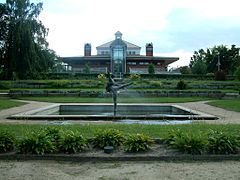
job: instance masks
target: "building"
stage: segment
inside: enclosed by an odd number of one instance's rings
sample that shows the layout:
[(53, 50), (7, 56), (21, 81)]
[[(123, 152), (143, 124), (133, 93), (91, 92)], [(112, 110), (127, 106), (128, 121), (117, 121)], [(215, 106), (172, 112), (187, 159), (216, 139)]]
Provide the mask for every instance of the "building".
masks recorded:
[(133, 74), (133, 73), (144, 74), (148, 74), (148, 67), (150, 63), (154, 64), (155, 68), (155, 73), (159, 74), (166, 72), (167, 66), (172, 63), (178, 60), (178, 57), (162, 57), (153, 55), (153, 43), (146, 43), (146, 55), (140, 55), (141, 47), (126, 41), (122, 39), (122, 33), (118, 31), (115, 34), (115, 40), (108, 42), (96, 47), (97, 55), (91, 55), (91, 44), (87, 43), (84, 46), (84, 56), (78, 57), (64, 57), (63, 62), (68, 64), (71, 68), (73, 72), (82, 72), (86, 71), (86, 67), (92, 73), (105, 73), (109, 71), (116, 75), (119, 75), (128, 73)]

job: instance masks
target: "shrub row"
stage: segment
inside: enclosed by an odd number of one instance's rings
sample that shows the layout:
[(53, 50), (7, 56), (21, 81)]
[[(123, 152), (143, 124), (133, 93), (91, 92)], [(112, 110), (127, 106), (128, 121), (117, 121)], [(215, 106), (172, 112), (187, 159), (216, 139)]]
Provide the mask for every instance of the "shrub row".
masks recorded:
[(142, 134), (130, 135), (125, 135), (121, 132), (117, 130), (113, 129), (108, 129), (104, 131), (100, 131), (95, 134), (93, 138), (87, 139), (81, 135), (77, 130), (76, 132), (70, 131), (64, 131), (58, 128), (51, 127), (50, 129), (49, 127), (36, 132), (31, 132), (27, 134), (24, 138), (17, 140), (14, 135), (8, 132), (0, 132), (0, 153), (4, 153), (9, 152), (15, 150), (19, 153), (24, 154), (35, 154), (42, 155), (48, 153), (68, 153), (68, 154), (81, 152), (91, 148), (91, 147), (96, 148), (104, 149), (105, 146), (113, 146), (115, 149), (123, 147), (126, 152), (135, 152), (144, 151), (148, 150), (153, 142), (150, 137)]
[[(0, 132), (0, 153), (10, 152), (15, 150), (19, 153), (26, 154), (39, 154), (41, 155), (47, 153), (78, 153), (93, 148), (103, 149), (107, 146), (112, 146), (116, 149), (122, 149), (126, 152), (137, 152), (149, 150), (154, 142), (149, 136), (142, 134), (138, 134), (124, 135), (122, 132), (115, 129), (108, 129), (96, 132), (92, 138), (87, 139), (81, 135), (77, 130), (76, 132), (70, 131), (64, 131), (58, 128), (53, 127), (49, 127), (36, 132), (32, 132), (28, 134), (24, 138), (17, 140), (14, 135), (8, 132)], [(184, 153), (195, 154), (201, 154), (205, 153), (214, 154), (234, 154), (239, 153), (240, 147), (240, 134), (234, 135), (212, 130), (206, 133), (198, 133), (196, 134), (185, 132), (178, 130), (174, 130), (169, 132), (164, 141), (170, 148), (176, 149)]]
[(238, 153), (240, 146), (240, 138), (239, 134), (237, 135), (233, 135), (221, 132), (222, 131), (215, 131), (211, 130), (210, 132), (206, 133), (196, 134), (183, 132), (178, 130), (174, 130), (170, 132), (169, 132), (168, 136), (165, 138), (165, 142), (168, 146), (172, 148), (177, 149), (182, 152), (192, 154), (201, 154), (205, 152), (212, 154), (234, 154)]

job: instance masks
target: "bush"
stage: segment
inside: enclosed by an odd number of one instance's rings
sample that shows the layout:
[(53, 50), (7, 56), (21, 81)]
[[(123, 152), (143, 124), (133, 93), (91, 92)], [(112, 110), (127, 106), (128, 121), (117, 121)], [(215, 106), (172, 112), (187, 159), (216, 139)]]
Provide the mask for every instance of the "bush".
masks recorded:
[(136, 81), (140, 80), (141, 76), (140, 74), (130, 74), (130, 77), (129, 77), (132, 81)]
[(181, 151), (182, 152), (192, 154), (202, 154), (202, 153), (204, 150), (204, 148), (207, 143), (207, 142), (204, 137), (199, 134), (195, 135), (195, 134), (182, 133), (174, 136), (170, 141), (170, 146)]
[(135, 152), (146, 151), (151, 148), (150, 147), (150, 146), (153, 142), (150, 137), (143, 134), (136, 134), (132, 135), (129, 135), (128, 137), (124, 143), (124, 150), (127, 152)]
[(48, 138), (50, 137), (46, 135), (46, 132), (42, 131), (35, 133), (33, 132), (27, 135), (27, 137), (21, 140), (20, 141), (18, 145), (19, 152), (25, 154), (38, 154), (43, 155), (43, 154), (52, 152), (55, 150), (54, 147), (53, 143), (51, 142), (51, 138)]
[(64, 133), (63, 138), (61, 139), (59, 148), (60, 152), (68, 153), (72, 153), (81, 152), (85, 150), (88, 146), (87, 141), (82, 135), (77, 132), (70, 131), (66, 131), (68, 132)]
[(236, 79), (240, 81), (240, 67), (238, 67), (234, 73), (234, 74), (236, 77)]
[(173, 130), (168, 132), (168, 134), (166, 138), (164, 138), (164, 142), (168, 145), (170, 146), (174, 144), (177, 138), (181, 138), (183, 136), (183, 132), (181, 132), (178, 128), (177, 130)]
[(2, 131), (4, 132), (0, 132), (0, 153), (10, 152), (10, 151), (14, 150), (15, 142), (16, 138), (14, 137), (16, 136), (11, 133), (7, 131)]
[(60, 141), (61, 140), (63, 135), (63, 131), (56, 127), (48, 127), (42, 130), (45, 131), (42, 133), (45, 133), (47, 137), (48, 137), (54, 146), (54, 149), (57, 151), (59, 147)]
[(184, 80), (180, 80), (177, 84), (177, 89), (182, 90), (187, 89), (187, 84)]
[(215, 74), (215, 80), (220, 81), (225, 81), (226, 79), (226, 74), (222, 71), (217, 71)]
[(153, 87), (160, 88), (162, 88), (162, 84), (161, 81), (149, 81), (149, 85)]
[(93, 146), (96, 147), (103, 149), (105, 146), (109, 146), (118, 147), (122, 145), (125, 139), (123, 135), (120, 131), (113, 129), (105, 129), (107, 130), (97, 132), (94, 136), (92, 140)]
[(237, 137), (230, 135), (224, 133), (220, 131), (213, 131), (209, 133), (208, 140), (207, 148), (209, 153), (218, 154), (233, 154), (237, 153), (238, 147), (239, 149), (239, 142), (237, 138)]

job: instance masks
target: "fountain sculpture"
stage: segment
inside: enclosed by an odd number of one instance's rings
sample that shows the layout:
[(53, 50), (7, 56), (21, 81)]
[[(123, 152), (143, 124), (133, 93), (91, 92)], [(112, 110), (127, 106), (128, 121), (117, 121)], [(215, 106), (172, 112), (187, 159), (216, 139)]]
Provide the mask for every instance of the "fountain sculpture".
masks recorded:
[(112, 93), (113, 100), (114, 106), (114, 112), (113, 110), (114, 116), (116, 116), (117, 110), (117, 94), (119, 91), (119, 90), (124, 88), (132, 84), (131, 82), (129, 83), (124, 84), (120, 84), (116, 83), (114, 79), (114, 75), (108, 72), (108, 82), (106, 86), (106, 91)]

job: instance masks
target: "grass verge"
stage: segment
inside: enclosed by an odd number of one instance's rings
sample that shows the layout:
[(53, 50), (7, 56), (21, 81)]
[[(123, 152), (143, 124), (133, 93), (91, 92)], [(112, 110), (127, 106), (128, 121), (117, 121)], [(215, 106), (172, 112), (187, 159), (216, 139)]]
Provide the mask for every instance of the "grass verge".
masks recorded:
[(99, 130), (103, 131), (110, 128), (116, 129), (128, 134), (133, 134), (140, 133), (148, 135), (154, 138), (164, 138), (168, 136), (169, 131), (175, 130), (179, 130), (183, 132), (189, 133), (200, 134), (209, 132), (210, 130), (219, 131), (225, 132), (229, 134), (239, 134), (240, 130), (240, 124), (217, 125), (215, 124), (206, 124), (203, 123), (199, 124), (177, 125), (151, 125), (131, 124), (133, 125), (125, 124), (90, 124), (82, 125), (78, 124), (72, 125), (38, 125), (34, 124), (30, 125), (16, 124), (0, 124), (0, 131), (8, 130), (10, 132), (14, 133), (19, 138), (25, 136), (28, 132), (37, 131), (43, 128), (50, 127), (57, 127), (61, 128), (65, 130), (79, 131), (83, 136), (88, 137), (92, 137)]
[(27, 103), (15, 101), (8, 98), (3, 98), (5, 99), (0, 99), (0, 110), (9, 108), (19, 106), (26, 104)]
[(240, 112), (240, 101), (239, 99), (236, 99), (232, 100), (215, 100), (207, 103), (207, 104), (218, 107), (229, 110), (234, 111)]

